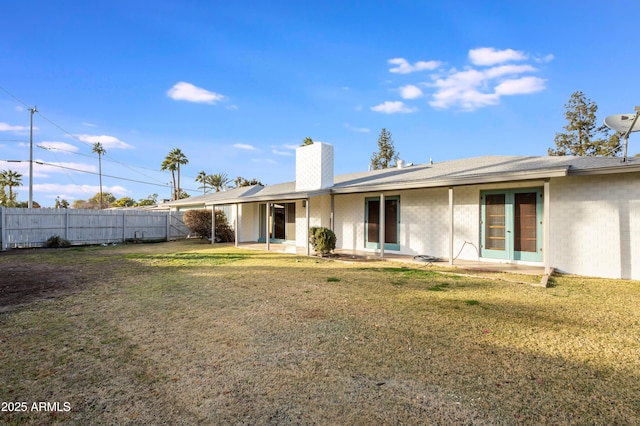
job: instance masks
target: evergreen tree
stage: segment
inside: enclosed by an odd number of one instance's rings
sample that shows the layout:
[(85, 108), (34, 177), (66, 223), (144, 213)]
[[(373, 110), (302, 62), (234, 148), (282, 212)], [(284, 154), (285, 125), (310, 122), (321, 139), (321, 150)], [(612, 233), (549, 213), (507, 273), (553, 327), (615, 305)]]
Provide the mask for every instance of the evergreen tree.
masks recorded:
[(563, 156), (567, 155), (582, 156), (616, 156), (621, 150), (620, 135), (616, 133), (609, 137), (609, 131), (605, 125), (598, 127), (596, 119), (597, 105), (586, 97), (582, 91), (576, 91), (571, 96), (566, 106), (565, 117), (568, 123), (564, 127), (565, 133), (556, 133), (555, 139), (556, 149), (549, 148), (547, 153), (551, 156)]
[(371, 166), (373, 170), (377, 170), (389, 168), (394, 166), (398, 159), (399, 153), (395, 151), (394, 143), (390, 132), (383, 128), (380, 133), (378, 141), (378, 152), (374, 152), (371, 157)]

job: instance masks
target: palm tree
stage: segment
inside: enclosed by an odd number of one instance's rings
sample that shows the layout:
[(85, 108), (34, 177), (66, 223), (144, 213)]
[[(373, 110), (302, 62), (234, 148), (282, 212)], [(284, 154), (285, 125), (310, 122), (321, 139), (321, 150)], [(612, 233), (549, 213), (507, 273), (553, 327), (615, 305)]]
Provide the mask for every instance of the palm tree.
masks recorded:
[(0, 172), (0, 183), (4, 190), (4, 186), (9, 188), (9, 192), (8, 203), (15, 201), (13, 191), (13, 187), (21, 186), (22, 182), (22, 174), (9, 169), (5, 171)]
[(171, 200), (176, 200), (176, 182), (175, 171), (177, 170), (177, 166), (175, 163), (171, 162), (169, 158), (167, 156), (163, 161), (161, 165), (161, 170), (163, 171), (167, 170), (171, 171), (172, 177), (172, 196)]
[(301, 145), (301, 146), (305, 146), (313, 144), (314, 142), (311, 137), (305, 137)]
[(104, 208), (103, 207), (103, 192), (102, 185), (101, 162), (101, 156), (105, 154), (106, 154), (106, 150), (102, 145), (100, 142), (94, 142), (92, 152), (98, 154), (99, 162), (99, 170), (100, 192), (100, 209)]
[[(173, 148), (165, 158), (161, 166), (161, 170), (169, 170), (172, 172), (172, 176), (174, 185), (174, 195), (173, 199), (175, 200), (179, 199), (182, 192), (180, 185), (180, 166), (188, 164), (188, 160), (186, 156), (182, 152), (179, 148)], [(175, 173), (177, 170), (177, 186), (176, 184)]]
[(217, 174), (207, 176), (207, 180), (210, 186), (215, 189), (216, 192), (219, 192), (225, 188), (227, 184), (231, 181), (226, 173), (215, 173)]
[(206, 194), (207, 190), (207, 181), (209, 176), (207, 175), (205, 171), (201, 171), (197, 176), (194, 181), (204, 184), (198, 188), (202, 188), (203, 190), (203, 195)]

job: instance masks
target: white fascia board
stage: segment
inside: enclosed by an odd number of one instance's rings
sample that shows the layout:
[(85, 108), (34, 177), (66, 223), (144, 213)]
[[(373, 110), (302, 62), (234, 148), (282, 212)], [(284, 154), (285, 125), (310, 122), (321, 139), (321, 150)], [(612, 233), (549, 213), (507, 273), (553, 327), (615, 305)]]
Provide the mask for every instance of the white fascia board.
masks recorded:
[(567, 176), (568, 167), (561, 167), (561, 168), (522, 172), (465, 177), (446, 179), (427, 179), (418, 181), (402, 182), (374, 185), (363, 185), (340, 188), (332, 188), (331, 192), (335, 194), (346, 193), (354, 193), (378, 191), (427, 188), (476, 185), (478, 184), (507, 182), (514, 181), (537, 180), (555, 177), (562, 177)]

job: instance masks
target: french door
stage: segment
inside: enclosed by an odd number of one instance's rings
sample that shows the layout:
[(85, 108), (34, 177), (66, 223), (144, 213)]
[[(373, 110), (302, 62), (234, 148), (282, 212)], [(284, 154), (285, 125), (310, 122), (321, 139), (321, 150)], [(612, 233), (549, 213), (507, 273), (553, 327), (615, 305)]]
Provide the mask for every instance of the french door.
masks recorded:
[[(386, 250), (400, 250), (399, 238), (400, 226), (400, 201), (399, 196), (385, 197), (385, 209), (384, 238)], [(380, 198), (365, 198), (365, 246), (368, 248), (380, 248)]]
[(481, 257), (513, 260), (536, 261), (542, 261), (542, 188), (528, 189), (487, 191), (481, 191)]

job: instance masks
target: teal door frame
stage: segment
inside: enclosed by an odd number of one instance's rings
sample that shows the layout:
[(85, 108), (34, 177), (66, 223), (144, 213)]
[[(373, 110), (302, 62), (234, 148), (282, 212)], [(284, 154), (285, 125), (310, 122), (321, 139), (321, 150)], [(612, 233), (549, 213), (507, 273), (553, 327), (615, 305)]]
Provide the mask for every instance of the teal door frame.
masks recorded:
[[(270, 203), (270, 208), (268, 213), (270, 218), (270, 226), (268, 231), (265, 231), (266, 227), (266, 204), (264, 203), (259, 204), (259, 235), (258, 242), (262, 243), (266, 242), (266, 234), (271, 236), (275, 234), (275, 228), (276, 224), (275, 217), (275, 204), (283, 204), (285, 212), (284, 225), (286, 227), (288, 214), (286, 206), (289, 202), (284, 202), (280, 203)], [(295, 240), (288, 239), (285, 232), (285, 239), (270, 237), (269, 241), (273, 243), (282, 244), (288, 244), (295, 243)], [(295, 222), (295, 215), (294, 220)]]
[[(379, 207), (380, 197), (365, 197), (365, 248), (380, 249), (380, 236), (378, 233), (377, 242), (369, 242), (369, 202), (378, 202)], [(385, 240), (384, 249), (387, 250), (391, 250), (400, 251), (400, 196), (385, 196), (385, 204), (389, 201), (397, 201), (396, 224), (396, 243), (387, 243)], [(379, 233), (380, 229), (380, 225), (378, 222), (377, 231)]]
[[(542, 262), (542, 238), (543, 232), (542, 228), (543, 194), (543, 189), (539, 187), (534, 188), (527, 188), (503, 190), (499, 190), (481, 191), (481, 257), (490, 258), (538, 262)], [(515, 202), (516, 194), (523, 194), (525, 193), (535, 193), (536, 205), (536, 251), (516, 251), (514, 243), (515, 233), (515, 223), (516, 209)], [(486, 201), (487, 195), (504, 195), (504, 229), (505, 245), (504, 249), (487, 249), (486, 246)]]

